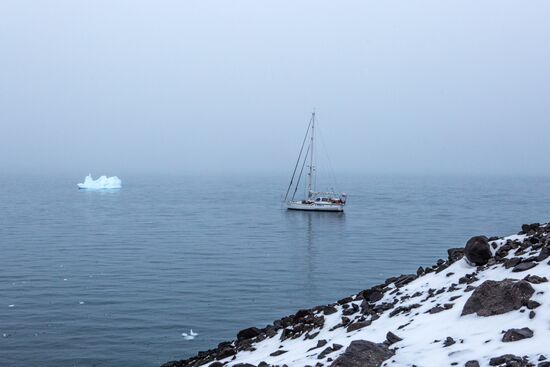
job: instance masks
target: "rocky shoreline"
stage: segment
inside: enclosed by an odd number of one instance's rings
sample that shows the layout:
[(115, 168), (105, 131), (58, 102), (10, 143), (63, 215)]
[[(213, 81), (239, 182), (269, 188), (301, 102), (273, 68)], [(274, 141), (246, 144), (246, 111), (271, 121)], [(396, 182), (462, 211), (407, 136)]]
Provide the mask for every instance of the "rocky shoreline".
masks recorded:
[(447, 260), (439, 259), (435, 265), (427, 268), (420, 267), (415, 274), (407, 274), (389, 278), (385, 282), (333, 303), (299, 311), (292, 315), (286, 316), (263, 328), (252, 327), (239, 331), (235, 340), (220, 343), (216, 348), (201, 352), (189, 359), (164, 363), (162, 367), (232, 366), (237, 367), (304, 366), (361, 367), (380, 366), (527, 366), (550, 367), (550, 287), (548, 281), (550, 274), (550, 224), (525, 224), (517, 235), (506, 237), (493, 237), (477, 236), (470, 239), (463, 248), (450, 248)]

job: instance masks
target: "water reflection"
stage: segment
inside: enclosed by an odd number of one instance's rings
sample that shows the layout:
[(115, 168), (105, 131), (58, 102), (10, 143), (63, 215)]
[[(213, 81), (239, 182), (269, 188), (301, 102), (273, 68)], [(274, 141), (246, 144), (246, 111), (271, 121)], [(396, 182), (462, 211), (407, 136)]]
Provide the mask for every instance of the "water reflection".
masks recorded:
[[(327, 250), (334, 251), (334, 248), (340, 245), (345, 228), (345, 216), (344, 212), (335, 213), (333, 212), (315, 212), (297, 211), (285, 210), (285, 217), (287, 224), (287, 230), (291, 233), (298, 234), (294, 241), (296, 256), (303, 259), (304, 267), (304, 291), (309, 299), (315, 299), (318, 293), (317, 284), (314, 277), (323, 269), (317, 269), (320, 262), (318, 258), (319, 253)], [(322, 248), (328, 244), (333, 245), (329, 248)]]

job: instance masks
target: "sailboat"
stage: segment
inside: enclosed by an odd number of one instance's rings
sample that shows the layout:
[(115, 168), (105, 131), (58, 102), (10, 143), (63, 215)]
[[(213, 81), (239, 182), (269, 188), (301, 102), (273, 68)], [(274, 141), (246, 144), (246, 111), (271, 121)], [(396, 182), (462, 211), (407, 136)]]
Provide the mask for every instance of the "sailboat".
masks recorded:
[[(287, 209), (291, 210), (314, 211), (337, 212), (343, 212), (347, 197), (346, 193), (337, 193), (332, 191), (326, 192), (318, 192), (315, 188), (316, 181), (315, 152), (315, 110), (312, 114), (292, 176), (284, 200), (286, 203)], [(305, 198), (301, 200), (296, 200), (295, 197), (298, 190), (303, 172), (309, 157), (306, 192)], [(309, 137), (309, 143), (307, 149), (304, 154), (304, 148)], [(300, 172), (296, 174), (301, 164)]]

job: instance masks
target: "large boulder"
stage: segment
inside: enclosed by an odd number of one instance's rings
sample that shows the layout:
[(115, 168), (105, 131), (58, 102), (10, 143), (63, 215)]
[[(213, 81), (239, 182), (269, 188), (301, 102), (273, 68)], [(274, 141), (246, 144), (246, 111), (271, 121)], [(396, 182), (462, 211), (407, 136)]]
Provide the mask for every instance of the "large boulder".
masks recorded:
[(261, 332), (258, 328), (254, 327), (249, 327), (251, 328), (244, 329), (238, 332), (237, 337), (239, 341), (253, 338), (259, 335)]
[(462, 313), (464, 315), (475, 313), (479, 316), (489, 316), (501, 314), (518, 309), (525, 305), (530, 298), (534, 293), (534, 289), (528, 282), (523, 280), (517, 281), (506, 279), (501, 281), (488, 280), (484, 282), (474, 290), (472, 294), (465, 304)]
[(470, 262), (478, 266), (485, 265), (492, 256), (492, 254), (489, 243), (487, 237), (483, 236), (476, 236), (469, 239), (467, 243), (464, 250), (464, 254), (468, 260)]
[(380, 367), (384, 361), (388, 359), (394, 355), (394, 352), (389, 349), (386, 345), (382, 343), (378, 344), (364, 340), (357, 340), (352, 342), (342, 355), (337, 358), (330, 366), (333, 367)]

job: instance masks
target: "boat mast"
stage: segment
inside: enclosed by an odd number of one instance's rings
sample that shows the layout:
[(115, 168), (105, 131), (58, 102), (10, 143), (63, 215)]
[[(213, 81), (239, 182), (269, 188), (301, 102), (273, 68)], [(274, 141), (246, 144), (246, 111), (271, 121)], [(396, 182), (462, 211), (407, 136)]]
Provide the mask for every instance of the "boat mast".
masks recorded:
[(314, 147), (315, 125), (315, 111), (313, 111), (312, 114), (311, 134), (310, 149), (310, 159), (309, 172), (308, 177), (309, 175), (308, 188), (308, 197), (309, 199), (312, 195), (313, 191), (313, 187), (314, 181), (313, 183), (314, 165), (313, 167), (314, 161)]

